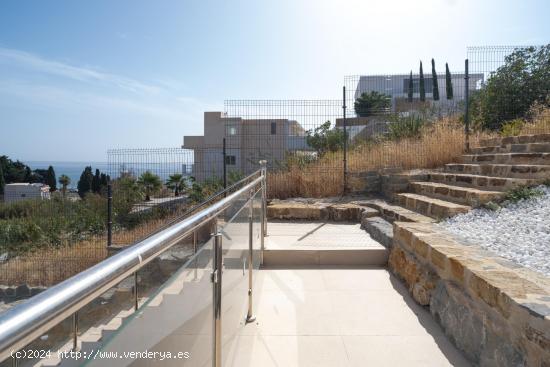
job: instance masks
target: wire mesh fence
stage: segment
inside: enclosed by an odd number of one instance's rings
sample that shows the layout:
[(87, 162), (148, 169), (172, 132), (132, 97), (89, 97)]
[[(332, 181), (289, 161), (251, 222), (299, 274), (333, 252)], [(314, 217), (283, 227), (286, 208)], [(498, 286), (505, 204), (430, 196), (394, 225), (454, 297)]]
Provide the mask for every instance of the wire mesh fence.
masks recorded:
[(483, 81), (481, 87), (471, 94), (469, 100), (469, 119), (474, 129), (491, 131), (505, 136), (514, 135), (550, 132), (550, 114), (548, 108), (550, 104), (550, 45), (543, 46), (499, 46), (467, 47), (467, 56), (469, 60), (471, 73), (483, 75)]
[[(54, 193), (50, 200), (33, 200), (11, 206), (0, 205), (0, 284), (17, 283), (51, 285), (90, 266), (108, 256), (107, 246), (127, 246), (196, 210), (196, 203), (219, 200), (219, 192), (257, 170), (260, 160), (266, 160), (268, 169), (268, 196), (272, 198), (337, 196), (345, 193), (368, 192), (370, 175), (388, 169), (412, 169), (435, 168), (454, 160), (464, 153), (467, 138), (473, 147), (482, 138), (497, 135), (513, 135), (533, 133), (550, 133), (550, 45), (535, 47), (519, 46), (467, 48), (467, 72), (457, 67), (425, 62), (421, 74), (419, 65), (412, 65), (410, 71), (391, 75), (358, 75), (345, 77), (342, 100), (226, 100), (222, 111), (204, 113), (204, 136), (185, 136), (182, 148), (144, 149), (114, 149), (108, 151), (108, 170), (112, 191), (112, 216), (108, 212), (108, 198), (105, 183), (95, 184), (89, 176), (89, 192), (81, 197)], [(470, 137), (465, 133), (465, 122), (470, 124)]]

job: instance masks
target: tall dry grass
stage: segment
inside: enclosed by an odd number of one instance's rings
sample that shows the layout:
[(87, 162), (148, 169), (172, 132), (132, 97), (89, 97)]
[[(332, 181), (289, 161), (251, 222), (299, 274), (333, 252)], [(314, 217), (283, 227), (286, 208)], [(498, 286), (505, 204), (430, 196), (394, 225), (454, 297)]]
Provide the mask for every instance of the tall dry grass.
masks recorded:
[[(350, 175), (389, 168), (410, 169), (429, 169), (439, 167), (457, 160), (465, 152), (465, 135), (463, 123), (457, 118), (451, 118), (447, 117), (425, 126), (418, 137), (395, 140), (384, 140), (355, 145), (350, 148), (347, 157), (347, 164)], [(343, 186), (343, 152), (335, 152), (327, 154), (317, 161), (304, 165), (291, 164), (288, 170), (279, 172), (272, 172), (268, 174), (268, 197), (281, 199), (293, 197), (325, 197), (341, 195)], [(523, 135), (550, 133), (550, 108), (543, 105), (534, 105), (518, 128), (517, 135)], [(488, 138), (501, 136), (499, 132), (481, 131), (472, 131), (469, 138), (470, 147), (480, 146), (481, 141)]]
[[(39, 248), (34, 251), (25, 253), (0, 263), (0, 285), (13, 285), (26, 284), (30, 286), (52, 286), (94, 265), (107, 258), (109, 254), (106, 235), (100, 235), (77, 241), (67, 241), (60, 246)], [(186, 211), (184, 207), (161, 219), (153, 219), (136, 226), (131, 229), (121, 229), (113, 232), (113, 245), (120, 246), (128, 246), (133, 244), (165, 226), (175, 218)]]
[[(348, 173), (352, 174), (378, 170), (388, 168), (414, 169), (419, 168), (434, 168), (456, 160), (464, 152), (465, 144), (465, 135), (463, 126), (455, 119), (445, 118), (423, 128), (419, 137), (407, 138), (393, 141), (389, 140), (383, 140), (354, 145), (350, 149), (347, 156)], [(343, 181), (343, 152), (335, 152), (327, 154), (320, 159), (303, 167), (291, 166), (287, 171), (269, 173), (268, 178), (268, 195), (272, 198), (307, 197), (320, 197), (335, 196), (342, 193)], [(483, 134), (477, 134), (471, 138), (477, 140), (486, 136)]]

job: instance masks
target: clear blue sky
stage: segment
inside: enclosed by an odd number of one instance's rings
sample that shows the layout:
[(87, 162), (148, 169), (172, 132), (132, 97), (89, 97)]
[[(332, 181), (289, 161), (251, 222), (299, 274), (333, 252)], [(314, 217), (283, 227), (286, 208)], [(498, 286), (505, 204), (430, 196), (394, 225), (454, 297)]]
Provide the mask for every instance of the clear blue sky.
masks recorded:
[(180, 146), (183, 134), (201, 134), (203, 110), (223, 110), (223, 99), (278, 99), (339, 98), (344, 75), (406, 72), (417, 65), (419, 59), (448, 61), (452, 70), (461, 70), (468, 46), (541, 44), (550, 42), (550, 2), (546, 0), (416, 0), (352, 1), (296, 0), (212, 1), (208, 0), (140, 1), (135, 0), (45, 1), (0, 1), (0, 153), (24, 160), (105, 161), (107, 148)]

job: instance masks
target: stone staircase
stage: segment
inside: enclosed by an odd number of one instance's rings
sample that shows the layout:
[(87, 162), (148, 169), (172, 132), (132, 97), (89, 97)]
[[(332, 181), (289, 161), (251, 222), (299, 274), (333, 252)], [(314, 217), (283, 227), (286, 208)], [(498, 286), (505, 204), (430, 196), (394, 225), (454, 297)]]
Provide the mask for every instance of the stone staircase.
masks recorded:
[(391, 244), (392, 225), (393, 221), (418, 222), (433, 222), (462, 213), (492, 201), (497, 201), (503, 198), (508, 190), (527, 185), (534, 185), (550, 178), (550, 134), (542, 134), (489, 139), (481, 142), (481, 146), (462, 156), (459, 163), (449, 163), (440, 169), (426, 172), (422, 176), (416, 172), (410, 176), (414, 178), (408, 185), (408, 192), (395, 193), (393, 197), (394, 205), (381, 200), (365, 201), (366, 205), (379, 211), (380, 216), (371, 216), (362, 218), (362, 225), (369, 234), (384, 244)]

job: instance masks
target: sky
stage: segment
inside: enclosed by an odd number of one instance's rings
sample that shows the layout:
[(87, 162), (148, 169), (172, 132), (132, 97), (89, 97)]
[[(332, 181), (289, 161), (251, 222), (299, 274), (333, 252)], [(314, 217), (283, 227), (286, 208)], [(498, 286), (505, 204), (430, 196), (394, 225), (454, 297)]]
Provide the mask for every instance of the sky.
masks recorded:
[(224, 0), (169, 0), (159, 1), (129, 0), (47, 1), (0, 1), (0, 154), (25, 161), (106, 161), (109, 148), (181, 147), (183, 135), (202, 135), (203, 111), (222, 111), (224, 99), (339, 99), (345, 75), (406, 73), (417, 66), (419, 60), (448, 62), (451, 70), (462, 70), (467, 46), (544, 44), (550, 42), (550, 2), (546, 0), (337, 0)]

